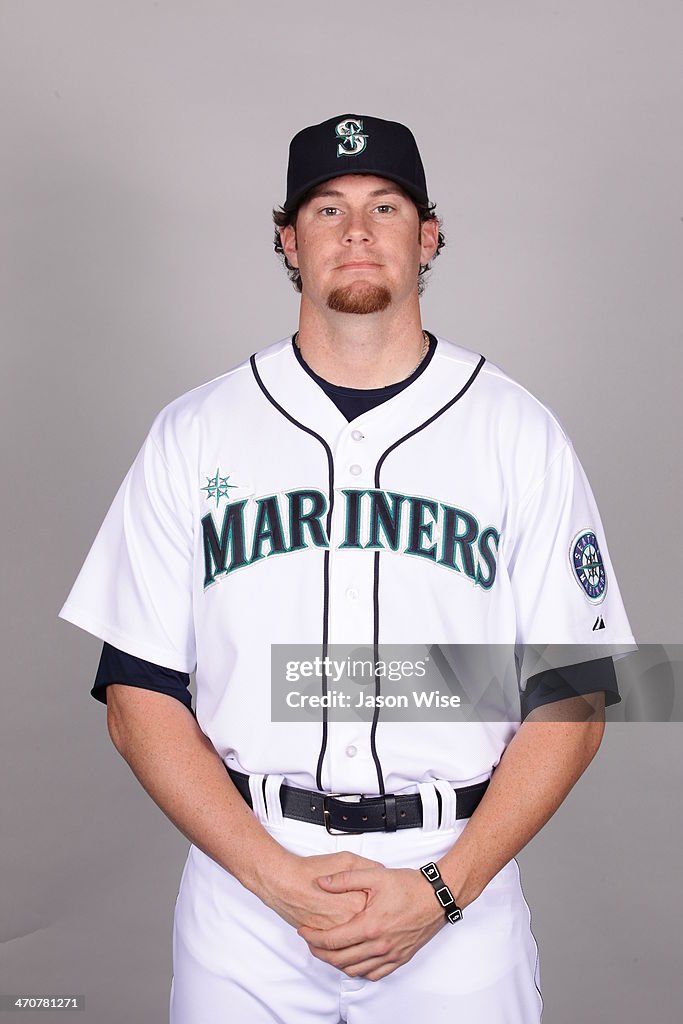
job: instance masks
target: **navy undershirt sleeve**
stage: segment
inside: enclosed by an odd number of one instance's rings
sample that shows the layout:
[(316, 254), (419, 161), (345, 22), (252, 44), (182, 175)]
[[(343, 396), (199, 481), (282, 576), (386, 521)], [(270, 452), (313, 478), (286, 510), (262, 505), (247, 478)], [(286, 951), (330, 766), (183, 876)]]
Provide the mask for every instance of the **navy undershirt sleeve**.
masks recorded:
[(194, 714), (191, 694), (188, 688), (190, 680), (189, 674), (161, 666), (131, 655), (104, 642), (94, 684), (90, 692), (93, 697), (103, 703), (107, 704), (106, 687), (112, 683), (130, 685), (168, 694), (178, 699)]
[(603, 691), (605, 695), (605, 706), (610, 706), (621, 701), (612, 657), (605, 657), (539, 673), (529, 678), (521, 698), (521, 719), (525, 719), (531, 711), (538, 707), (561, 700)]
[[(612, 657), (606, 657), (540, 673), (530, 678), (521, 697), (522, 722), (534, 708), (565, 699), (597, 692), (605, 692), (605, 706), (621, 702)], [(195, 715), (192, 705), (188, 674), (161, 666), (130, 655), (113, 647), (105, 642), (91, 695), (106, 705), (106, 686), (112, 683), (136, 686), (167, 694), (178, 699)]]

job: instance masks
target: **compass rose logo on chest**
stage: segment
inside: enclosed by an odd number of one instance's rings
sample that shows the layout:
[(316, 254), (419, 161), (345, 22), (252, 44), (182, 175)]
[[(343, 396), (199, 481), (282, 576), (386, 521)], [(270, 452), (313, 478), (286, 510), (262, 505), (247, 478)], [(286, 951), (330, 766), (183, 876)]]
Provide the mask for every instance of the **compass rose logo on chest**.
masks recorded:
[(211, 501), (215, 500), (216, 506), (218, 508), (221, 498), (229, 499), (229, 491), (232, 489), (237, 489), (239, 485), (230, 483), (230, 474), (221, 477), (219, 468), (217, 467), (215, 477), (207, 476), (207, 485), (200, 489), (206, 493), (206, 500)]
[(592, 530), (583, 530), (574, 539), (570, 548), (570, 560), (575, 578), (590, 601), (597, 604), (604, 599), (607, 583), (606, 573), (596, 535)]

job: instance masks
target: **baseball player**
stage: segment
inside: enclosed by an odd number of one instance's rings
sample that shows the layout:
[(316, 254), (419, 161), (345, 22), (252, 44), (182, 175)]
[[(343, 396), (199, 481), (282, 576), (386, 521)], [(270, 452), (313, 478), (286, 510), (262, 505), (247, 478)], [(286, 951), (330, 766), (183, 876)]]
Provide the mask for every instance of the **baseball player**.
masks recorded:
[[(635, 647), (590, 487), (567, 434), (551, 411), (484, 356), (422, 329), (419, 301), (424, 271), (444, 244), (415, 139), (404, 125), (374, 117), (344, 114), (300, 131), (290, 144), (286, 201), (276, 213), (276, 247), (300, 296), (299, 330), (169, 404), (158, 414), (99, 531), (60, 615), (105, 641), (92, 695), (107, 704), (110, 737), (149, 794), (191, 842), (174, 912), (171, 1024), (394, 1022), (529, 1024), (542, 1018), (538, 957), (515, 855), (550, 818), (595, 755), (602, 737), (605, 705), (619, 700), (611, 649)], [(326, 704), (333, 681), (324, 660), (337, 645), (457, 647), (461, 645), (561, 645), (594, 652), (528, 678), (516, 714), (498, 721), (392, 720), (377, 700), (372, 715), (339, 720)], [(318, 651), (323, 666), (313, 710), (292, 722), (271, 715), (271, 651), (283, 643)], [(186, 687), (196, 670), (196, 711)], [(389, 691), (378, 674), (374, 698)]]

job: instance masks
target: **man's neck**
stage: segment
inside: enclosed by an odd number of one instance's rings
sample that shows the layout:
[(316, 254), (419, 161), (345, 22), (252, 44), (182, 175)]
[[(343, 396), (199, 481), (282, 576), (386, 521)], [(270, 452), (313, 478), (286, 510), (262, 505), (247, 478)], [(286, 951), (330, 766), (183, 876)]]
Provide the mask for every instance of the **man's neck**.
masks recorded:
[(331, 383), (353, 388), (378, 388), (390, 385), (406, 378), (414, 371), (423, 353), (424, 338), (418, 303), (412, 303), (408, 309), (396, 309), (370, 314), (343, 314), (326, 311), (322, 313), (302, 300), (297, 341), (304, 360), (315, 373)]

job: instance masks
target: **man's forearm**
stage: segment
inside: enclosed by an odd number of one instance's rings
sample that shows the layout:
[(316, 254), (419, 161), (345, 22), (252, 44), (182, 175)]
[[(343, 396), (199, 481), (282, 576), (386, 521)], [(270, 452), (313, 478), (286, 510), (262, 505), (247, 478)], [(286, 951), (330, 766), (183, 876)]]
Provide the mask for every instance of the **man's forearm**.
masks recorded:
[(236, 877), (254, 893), (263, 886), (265, 877), (272, 877), (286, 852), (270, 835), (245, 802), (228, 775), (220, 757), (187, 708), (171, 696), (129, 686), (115, 685), (108, 687), (109, 727), (113, 742), (147, 792), (180, 831), (195, 845)]
[(294, 929), (304, 926), (330, 928), (346, 923), (366, 907), (366, 893), (324, 894), (315, 879), (326, 872), (378, 867), (378, 862), (350, 852), (297, 856), (273, 839), (235, 788), (218, 754), (187, 708), (172, 696), (122, 684), (108, 685), (108, 724), (112, 740), (144, 788), (177, 828), (196, 846), (235, 877)]
[(459, 905), (464, 908), (475, 899), (499, 870), (520, 851), (553, 815), (595, 755), (602, 739), (604, 723), (600, 721), (535, 721), (531, 715), (521, 726), (505, 751), (480, 804), (455, 844), (438, 863), (442, 877), (450, 887)]

